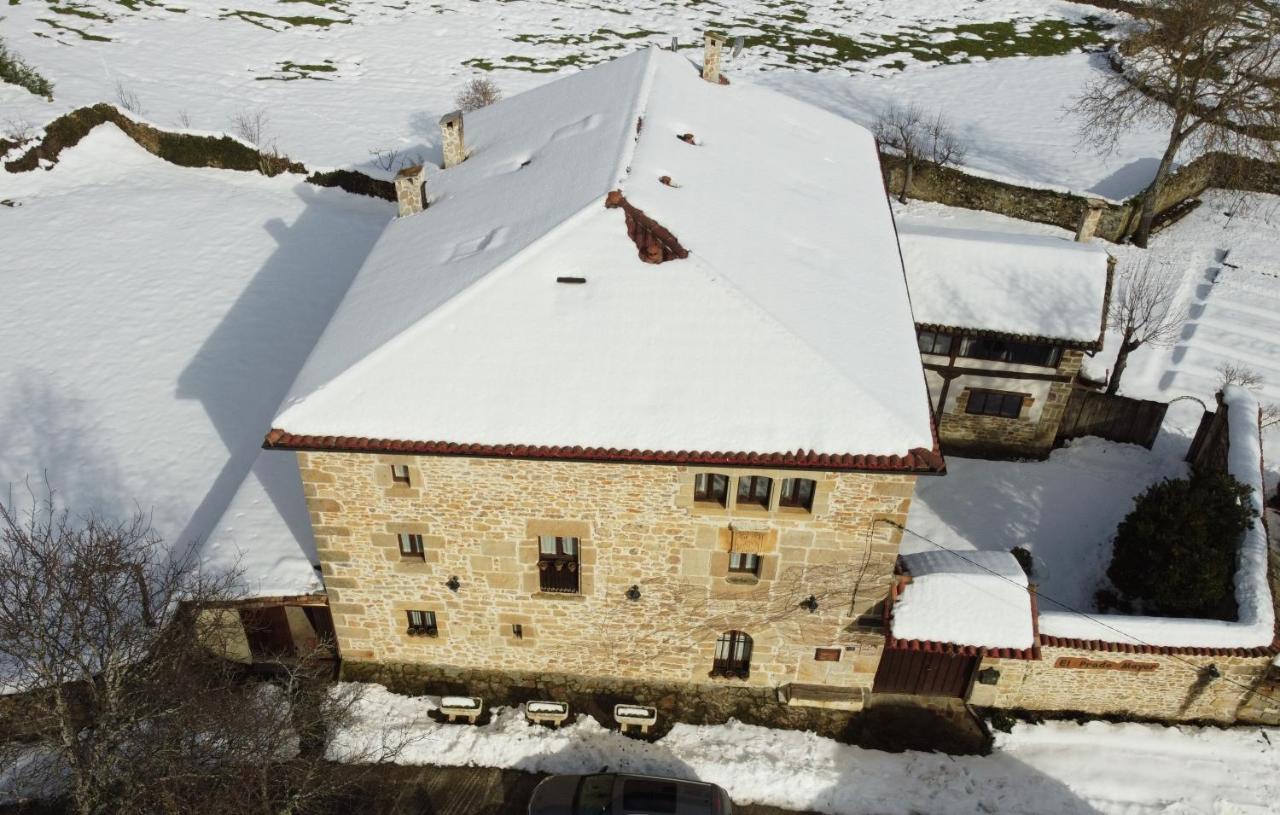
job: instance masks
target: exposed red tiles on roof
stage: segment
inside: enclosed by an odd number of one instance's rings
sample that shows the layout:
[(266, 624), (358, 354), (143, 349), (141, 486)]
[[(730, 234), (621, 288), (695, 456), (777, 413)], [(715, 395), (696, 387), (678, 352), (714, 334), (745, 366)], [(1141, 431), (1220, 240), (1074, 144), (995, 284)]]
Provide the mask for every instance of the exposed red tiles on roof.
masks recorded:
[(1269, 657), (1280, 653), (1280, 637), (1274, 639), (1270, 645), (1252, 648), (1213, 648), (1142, 645), (1056, 637), (1041, 634), (1040, 641), (1042, 646), (1118, 653), (1164, 655), (1207, 656)]
[[(892, 610), (899, 594), (911, 581), (911, 575), (899, 573), (890, 586), (890, 592), (883, 608), (883, 621), (886, 633), (885, 649), (891, 650), (915, 651), (962, 656), (990, 657), (1012, 659), (1037, 660), (1041, 658), (1040, 642), (1035, 628), (1037, 616), (1035, 593), (1031, 591), (1031, 610), (1033, 626), (1033, 645), (1027, 649), (1004, 648), (992, 648), (935, 641), (899, 639), (892, 634)], [(896, 569), (903, 565), (900, 557)]]
[(339, 452), (385, 452), (430, 455), (453, 455), (462, 456), (676, 464), (759, 465), (837, 470), (913, 473), (937, 473), (945, 471), (945, 461), (937, 450), (917, 448), (902, 456), (890, 455), (821, 454), (804, 450), (782, 453), (684, 451), (665, 451), (569, 446), (543, 446), (512, 444), (466, 444), (451, 442), (394, 440), (363, 437), (296, 435), (277, 428), (267, 434), (263, 447), (270, 449), (321, 450)]
[(612, 190), (605, 198), (605, 208), (620, 208), (624, 211), (628, 237), (637, 245), (640, 259), (647, 263), (660, 263), (670, 260), (687, 258), (688, 252), (671, 232), (639, 209), (630, 204), (619, 190)]

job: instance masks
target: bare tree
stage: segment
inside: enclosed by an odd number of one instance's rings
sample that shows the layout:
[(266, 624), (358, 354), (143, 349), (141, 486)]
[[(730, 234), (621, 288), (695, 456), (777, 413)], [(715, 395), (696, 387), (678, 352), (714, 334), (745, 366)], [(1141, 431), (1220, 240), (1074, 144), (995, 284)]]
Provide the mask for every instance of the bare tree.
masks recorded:
[[(310, 653), (279, 664), (276, 682), (247, 681), (241, 667), (223, 658), (231, 629), (222, 611), (234, 600), (235, 574), (206, 575), (197, 570), (192, 550), (170, 552), (139, 513), (120, 523), (91, 516), (82, 520), (56, 508), (51, 492), (22, 513), (0, 502), (0, 685), (22, 702), (0, 707), (0, 732), (23, 736), (21, 744), (0, 743), (0, 766), (16, 766), (31, 777), (16, 780), (30, 790), (66, 789), (73, 810), (84, 815), (123, 812), (192, 813), (302, 813), (352, 779), (324, 762), (323, 743), (330, 728), (343, 726), (359, 698), (359, 686), (331, 686), (331, 664)], [(19, 760), (16, 750), (40, 760)], [(380, 753), (365, 758), (375, 761), (389, 757)]]
[(400, 151), (397, 149), (372, 149), (368, 152), (373, 159), (376, 166), (386, 171), (390, 171), (397, 166), (400, 160)]
[(1280, 134), (1280, 5), (1271, 0), (1152, 0), (1134, 29), (1118, 47), (1124, 58), (1123, 72), (1094, 80), (1072, 107), (1081, 117), (1081, 138), (1107, 153), (1113, 150), (1120, 136), (1142, 122), (1167, 128), (1168, 138), (1154, 177), (1142, 195), (1141, 216), (1132, 240), (1141, 248), (1147, 245), (1158, 199), (1180, 150), (1188, 144), (1201, 149), (1275, 160), (1280, 153), (1275, 140)]
[(268, 136), (267, 130), (269, 118), (264, 109), (250, 110), (246, 109), (235, 114), (232, 119), (232, 128), (235, 135), (256, 147), (258, 152), (258, 169), (262, 174), (271, 176), (280, 171), (282, 162), (276, 141)]
[(1167, 263), (1153, 263), (1149, 258), (1121, 277), (1119, 291), (1112, 301), (1108, 316), (1108, 327), (1120, 333), (1121, 339), (1115, 363), (1106, 388), (1107, 394), (1116, 394), (1130, 354), (1142, 345), (1167, 346), (1176, 341), (1186, 320), (1186, 313), (1177, 307), (1181, 279)]
[(1248, 366), (1239, 363), (1225, 362), (1218, 367), (1220, 378), (1217, 390), (1221, 390), (1228, 385), (1238, 385), (1248, 388), (1256, 388), (1264, 383), (1263, 376)]
[(178, 112), (178, 121), (180, 126), (184, 128), (191, 128), (191, 118), (187, 109), (183, 109)]
[(486, 77), (475, 77), (468, 81), (455, 97), (455, 103), (458, 108), (465, 112), (473, 111), (487, 106), (501, 99), (502, 93), (498, 86), (490, 79)]
[(940, 112), (930, 117), (917, 104), (903, 106), (893, 103), (883, 109), (874, 124), (873, 131), (878, 142), (902, 155), (904, 162), (904, 175), (898, 198), (900, 202), (906, 203), (909, 190), (913, 181), (916, 164), (924, 159), (940, 166), (957, 165), (963, 161), (966, 151), (965, 146), (956, 135), (948, 119)]
[(119, 105), (126, 110), (140, 117), (145, 115), (145, 111), (140, 99), (136, 93), (124, 85), (123, 80), (118, 79), (115, 87), (117, 100)]

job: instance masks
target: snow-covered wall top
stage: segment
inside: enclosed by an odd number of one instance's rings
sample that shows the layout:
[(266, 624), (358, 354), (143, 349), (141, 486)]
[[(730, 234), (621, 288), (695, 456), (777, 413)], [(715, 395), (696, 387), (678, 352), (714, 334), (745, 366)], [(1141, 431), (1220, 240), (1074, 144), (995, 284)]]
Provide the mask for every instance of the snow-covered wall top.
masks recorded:
[(1224, 389), (1225, 408), (1228, 412), (1228, 473), (1253, 489), (1251, 499), (1260, 517), (1244, 535), (1240, 543), (1234, 581), (1238, 613), (1236, 622), (1228, 621), (1097, 614), (1086, 616), (1066, 611), (1044, 610), (1049, 601), (1041, 599), (1040, 633), (1052, 637), (1168, 647), (1203, 648), (1257, 648), (1269, 646), (1275, 637), (1274, 607), (1267, 577), (1268, 557), (1267, 531), (1261, 519), (1265, 511), (1262, 472), (1262, 452), (1257, 398), (1245, 388), (1232, 385)]
[[(864, 128), (814, 107), (745, 83), (712, 85), (681, 55), (649, 48), (467, 114), (465, 130), (471, 157), (457, 167), (428, 173), (428, 210), (390, 223), (308, 361), (273, 426), (289, 434), (499, 445), (574, 446), (631, 450), (898, 455), (934, 445), (907, 292), (873, 138)], [(620, 209), (605, 209), (604, 198), (613, 189), (676, 237), (690, 256), (655, 265), (641, 262)], [(585, 284), (557, 284), (557, 277), (585, 278)]]
[(1108, 254), (1099, 246), (1046, 235), (1036, 235), (953, 228), (915, 223), (899, 224), (899, 235), (915, 321), (919, 323), (1052, 338), (1080, 342), (1096, 342), (1101, 335), (1107, 288)]

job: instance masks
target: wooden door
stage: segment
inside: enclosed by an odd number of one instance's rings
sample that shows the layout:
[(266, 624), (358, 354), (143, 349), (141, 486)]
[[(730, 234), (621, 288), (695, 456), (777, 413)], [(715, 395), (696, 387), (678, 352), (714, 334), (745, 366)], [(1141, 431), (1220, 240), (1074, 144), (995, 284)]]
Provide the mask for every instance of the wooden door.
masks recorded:
[(875, 677), (873, 691), (879, 693), (892, 693), (963, 698), (968, 690), (971, 678), (980, 660), (976, 657), (908, 650), (885, 649)]

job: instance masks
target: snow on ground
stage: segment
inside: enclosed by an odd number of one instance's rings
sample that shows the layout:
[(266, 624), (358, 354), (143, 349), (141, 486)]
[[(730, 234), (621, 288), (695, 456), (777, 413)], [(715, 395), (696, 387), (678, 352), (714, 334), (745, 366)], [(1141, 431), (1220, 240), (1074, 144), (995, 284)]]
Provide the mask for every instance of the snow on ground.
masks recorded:
[[(1148, 251), (1129, 246), (1107, 246), (1117, 257), (1118, 286), (1124, 286), (1123, 273), (1145, 261), (1166, 266), (1182, 288), (1178, 299), (1188, 318), (1179, 338), (1171, 347), (1143, 347), (1132, 354), (1121, 382), (1122, 395), (1166, 401), (1187, 395), (1212, 405), (1221, 380), (1219, 369), (1226, 363), (1247, 367), (1264, 378), (1254, 390), (1264, 404), (1280, 404), (1280, 260), (1280, 196), (1233, 193), (1214, 189), (1203, 196), (1203, 204), (1182, 220), (1155, 236)], [(1268, 495), (1275, 487), (1280, 474), (1280, 427), (1272, 427), (1265, 436)], [(1102, 380), (1113, 364), (1119, 335), (1113, 331), (1107, 333), (1105, 349), (1093, 359), (1086, 359), (1085, 373)], [(1200, 413), (1199, 409), (1172, 411), (1166, 429), (1177, 423), (1182, 433), (1192, 434)]]
[[(24, 480), (47, 480), (75, 510), (127, 511), (134, 506), (153, 515), (154, 529), (170, 542), (194, 542), (210, 536), (234, 496), (238, 509), (227, 517), (211, 558), (225, 564), (242, 547), (254, 594), (294, 594), (317, 589), (308, 519), (290, 454), (261, 454), (260, 445), (273, 413), (371, 245), (393, 212), (387, 203), (300, 183), (296, 178), (174, 167), (146, 153), (112, 125), (96, 129), (51, 171), (0, 175), (0, 197), (16, 204), (0, 208), (0, 349), (0, 488), (25, 495)], [(267, 507), (274, 528), (248, 516)]]
[(866, 124), (891, 100), (947, 112), (970, 147), (968, 167), (1001, 177), (1123, 198), (1147, 183), (1160, 153), (1159, 134), (1145, 129), (1123, 139), (1116, 154), (1102, 158), (1076, 144), (1075, 120), (1062, 111), (1087, 80), (1104, 70), (1102, 57), (1079, 52), (1101, 44), (1101, 34), (1087, 29), (1086, 17), (1120, 20), (1108, 11), (1060, 0), (896, 3), (862, 0), (831, 4), (807, 0), (736, 0), (676, 5), (669, 0), (472, 2), (442, 0), (426, 8), (359, 0), (310, 3), (240, 0), (232, 7), (207, 0), (145, 5), (134, 11), (114, 0), (22, 0), (6, 9), (0, 36), (56, 84), (52, 104), (15, 87), (0, 85), (1, 129), (9, 118), (39, 125), (73, 107), (132, 95), (145, 116), (160, 126), (224, 130), (240, 112), (266, 111), (266, 140), (308, 165), (356, 166), (381, 172), (370, 150), (400, 150), (404, 158), (438, 155), (437, 121), (468, 77), (486, 74), (509, 95), (649, 44), (667, 45), (674, 34), (696, 58), (704, 29), (710, 26), (749, 37), (745, 51), (725, 64), (734, 81), (762, 82)]
[(948, 457), (948, 474), (940, 478), (919, 478), (902, 543), (903, 554), (939, 550), (930, 540), (954, 550), (1010, 551), (1015, 546), (1027, 547), (1034, 559), (1033, 579), (1039, 587), (1041, 612), (1056, 608), (1047, 597), (1080, 609), (1093, 610), (1093, 596), (1110, 562), (1111, 540), (1120, 521), (1132, 510), (1133, 498), (1159, 479), (1186, 476), (1188, 466), (1181, 460), (1186, 448), (1149, 451), (1136, 445), (1118, 444), (1085, 436), (1054, 452), (1043, 462), (1005, 462)]
[(845, 745), (807, 732), (776, 730), (736, 722), (707, 726), (679, 724), (654, 744), (619, 735), (586, 716), (557, 731), (526, 723), (519, 708), (498, 708), (485, 726), (439, 724), (427, 716), (440, 703), (436, 697), (404, 697), (370, 684), (356, 710), (357, 723), (337, 733), (328, 750), (335, 760), (405, 738), (409, 740), (399, 763), (447, 766), (480, 765), (549, 773), (634, 772), (700, 779), (722, 785), (738, 805), (754, 803), (840, 815), (915, 813), (1043, 813), (1266, 813), (1280, 797), (1280, 751), (1273, 748), (1280, 729), (1245, 728), (1221, 729), (1128, 724), (1054, 722), (1040, 725), (1017, 724), (1009, 734), (998, 733), (993, 754), (985, 757), (909, 752), (894, 754)]

